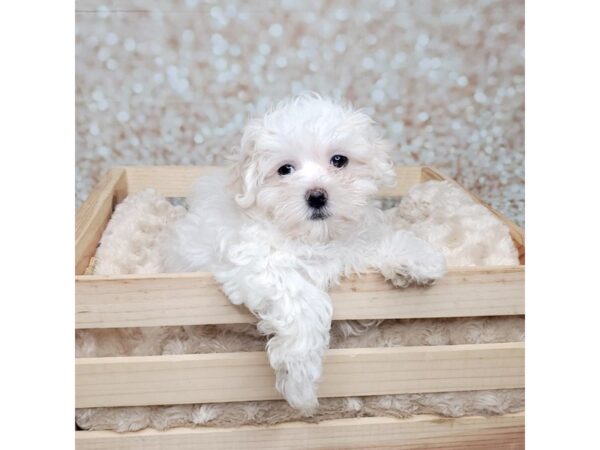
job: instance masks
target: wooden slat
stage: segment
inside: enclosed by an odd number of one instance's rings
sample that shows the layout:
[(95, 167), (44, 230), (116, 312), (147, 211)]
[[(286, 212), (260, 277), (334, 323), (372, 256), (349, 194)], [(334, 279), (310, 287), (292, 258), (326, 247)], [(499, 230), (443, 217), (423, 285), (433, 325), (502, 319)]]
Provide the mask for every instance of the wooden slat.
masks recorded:
[(395, 186), (392, 188), (388, 188), (380, 190), (379, 195), (385, 197), (397, 197), (406, 195), (407, 193), (413, 186), (422, 182), (422, 168), (419, 166), (396, 166), (395, 168), (397, 181)]
[(87, 199), (77, 212), (76, 217), (75, 232), (76, 274), (83, 274), (88, 266), (90, 258), (95, 254), (96, 248), (99, 240), (112, 212), (115, 197), (122, 196), (126, 190), (126, 177), (124, 169), (113, 169), (104, 176), (96, 187), (92, 191)]
[[(184, 273), (176, 274), (101, 276), (80, 276), (76, 278), (76, 328), (110, 328), (144, 326), (190, 325), (236, 323), (253, 323), (257, 319), (244, 308), (232, 305), (221, 291), (219, 285), (209, 273)], [(396, 288), (376, 273), (366, 274), (343, 281), (341, 285), (330, 292), (334, 305), (334, 320), (359, 319), (387, 319), (514, 315), (524, 315), (524, 268), (518, 267), (451, 268), (447, 275), (434, 286), (427, 288), (420, 287)]]
[[(128, 192), (133, 193), (151, 187), (167, 197), (185, 197), (189, 194), (194, 183), (198, 177), (212, 172), (218, 168), (217, 166), (128, 166), (124, 168), (127, 172), (128, 186)], [(397, 174), (397, 184), (394, 188), (385, 189), (380, 192), (380, 196), (403, 196), (414, 185), (421, 182), (421, 168), (417, 166), (397, 166), (396, 170)]]
[(260, 450), (367, 449), (397, 449), (401, 450), (418, 449), (471, 450), (515, 450), (524, 449), (525, 413), (517, 413), (490, 417), (470, 416), (458, 418), (446, 418), (430, 415), (420, 415), (404, 419), (381, 417), (355, 418), (330, 420), (315, 424), (296, 422), (267, 427), (247, 426), (236, 428), (178, 428), (162, 431), (150, 429), (131, 433), (119, 433), (107, 431), (76, 431), (76, 450), (226, 450), (235, 449)]
[(203, 175), (209, 174), (221, 168), (217, 166), (126, 166), (125, 169), (127, 173), (128, 183), (128, 193), (132, 194), (148, 188), (153, 188), (166, 197), (187, 197), (191, 192), (193, 185), (197, 178)]
[(508, 227), (512, 238), (519, 253), (519, 259), (521, 264), (525, 264), (525, 234), (522, 228), (515, 224), (494, 208), (486, 203), (478, 196), (468, 190), (458, 182), (435, 168), (431, 167), (422, 167), (423, 181), (435, 180), (440, 181), (445, 180), (450, 182), (468, 194), (477, 202), (484, 206)]
[[(76, 358), (76, 407), (84, 407), (156, 405), (265, 400), (277, 399), (281, 397), (275, 389), (274, 375), (264, 352), (240, 352), (191, 355), (171, 355), (136, 357)], [(520, 388), (524, 387), (524, 342), (488, 344), (378, 348), (340, 349), (329, 350), (324, 357), (324, 372), (319, 392), (322, 397), (481, 390), (488, 389)]]

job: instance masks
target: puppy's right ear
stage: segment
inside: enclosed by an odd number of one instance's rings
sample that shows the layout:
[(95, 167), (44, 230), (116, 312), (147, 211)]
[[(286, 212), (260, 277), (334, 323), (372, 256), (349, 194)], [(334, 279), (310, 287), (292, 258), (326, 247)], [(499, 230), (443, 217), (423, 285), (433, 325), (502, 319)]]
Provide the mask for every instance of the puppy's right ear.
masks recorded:
[(256, 142), (262, 128), (262, 123), (257, 120), (253, 120), (245, 127), (241, 141), (238, 158), (233, 167), (234, 185), (237, 191), (235, 198), (236, 203), (242, 208), (246, 209), (253, 205), (255, 201), (259, 182), (258, 160), (256, 152)]

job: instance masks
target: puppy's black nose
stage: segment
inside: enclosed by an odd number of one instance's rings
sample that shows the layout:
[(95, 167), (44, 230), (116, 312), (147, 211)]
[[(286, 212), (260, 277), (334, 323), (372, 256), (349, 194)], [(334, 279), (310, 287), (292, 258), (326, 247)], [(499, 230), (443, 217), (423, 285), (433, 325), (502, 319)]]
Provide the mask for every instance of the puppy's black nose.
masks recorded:
[(324, 207), (327, 203), (327, 192), (323, 189), (312, 189), (307, 192), (305, 197), (309, 207), (317, 209)]

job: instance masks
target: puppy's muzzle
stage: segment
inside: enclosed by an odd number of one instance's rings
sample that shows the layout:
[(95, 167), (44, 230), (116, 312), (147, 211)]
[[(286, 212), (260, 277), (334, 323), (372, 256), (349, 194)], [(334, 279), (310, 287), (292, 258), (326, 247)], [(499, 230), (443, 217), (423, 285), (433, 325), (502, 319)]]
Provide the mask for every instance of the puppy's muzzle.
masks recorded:
[(318, 209), (324, 208), (327, 204), (328, 196), (327, 192), (323, 189), (311, 189), (306, 192), (305, 198), (308, 204), (311, 208)]

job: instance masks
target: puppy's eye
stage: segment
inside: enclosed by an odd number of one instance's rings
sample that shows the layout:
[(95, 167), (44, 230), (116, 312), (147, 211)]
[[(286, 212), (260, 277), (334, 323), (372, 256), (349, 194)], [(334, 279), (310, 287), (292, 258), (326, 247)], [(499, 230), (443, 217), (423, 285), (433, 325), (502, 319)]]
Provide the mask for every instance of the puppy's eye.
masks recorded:
[(289, 164), (285, 164), (278, 169), (278, 174), (281, 176), (287, 175), (295, 171), (295, 167), (293, 165)]
[(345, 167), (348, 163), (348, 159), (346, 156), (340, 155), (335, 155), (331, 158), (330, 162), (334, 167), (340, 168)]

